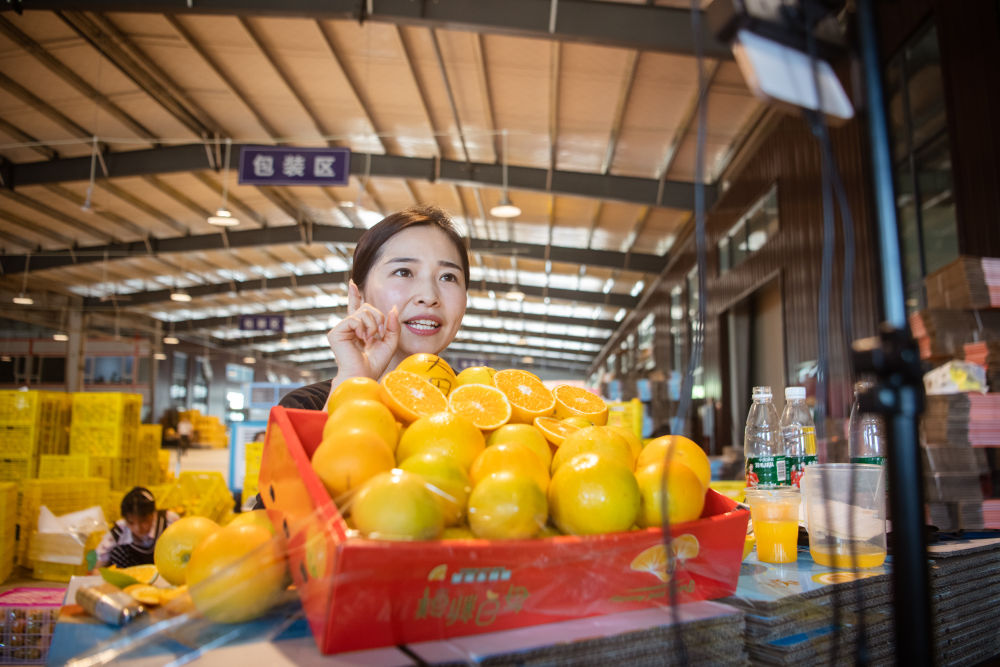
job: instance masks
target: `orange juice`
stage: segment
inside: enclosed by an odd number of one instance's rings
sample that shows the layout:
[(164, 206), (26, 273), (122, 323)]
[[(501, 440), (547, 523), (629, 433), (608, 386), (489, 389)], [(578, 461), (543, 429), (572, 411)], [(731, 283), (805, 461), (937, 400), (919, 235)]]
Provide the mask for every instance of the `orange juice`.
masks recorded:
[(758, 559), (763, 562), (776, 563), (788, 563), (797, 561), (798, 515), (800, 500), (800, 491), (794, 487), (763, 488), (757, 487), (745, 489), (746, 499), (750, 506), (753, 529), (756, 538)]
[(764, 562), (773, 563), (788, 563), (797, 561), (798, 523), (796, 517), (789, 520), (776, 520), (754, 521), (754, 530), (758, 559)]
[(852, 558), (851, 548), (849, 545), (844, 544), (831, 548), (810, 546), (810, 553), (814, 561), (818, 564), (826, 567), (842, 569), (877, 567), (883, 564), (886, 556), (886, 549), (868, 544), (854, 544), (853, 549), (854, 553)]

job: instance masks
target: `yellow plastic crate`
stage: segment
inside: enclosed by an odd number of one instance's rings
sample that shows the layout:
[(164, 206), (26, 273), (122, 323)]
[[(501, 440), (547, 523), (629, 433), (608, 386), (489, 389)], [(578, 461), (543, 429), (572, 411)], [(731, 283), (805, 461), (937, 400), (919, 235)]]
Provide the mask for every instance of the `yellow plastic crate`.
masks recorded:
[(155, 452), (161, 449), (163, 427), (159, 424), (139, 424), (137, 452), (140, 457), (147, 456), (155, 456)]
[(0, 425), (34, 425), (42, 422), (55, 420), (60, 417), (66, 406), (64, 393), (47, 391), (30, 391), (0, 390)]
[(244, 447), (245, 475), (258, 474), (260, 469), (264, 443), (262, 442), (249, 442)]
[(103, 508), (106, 521), (110, 529), (112, 524), (121, 518), (121, 503), (125, 495), (129, 491), (112, 489), (108, 492)]
[(12, 573), (15, 559), (16, 548), (17, 498), (18, 500), (17, 484), (10, 482), (0, 482), (0, 583), (4, 582)]
[(36, 425), (9, 425), (0, 427), (0, 440), (3, 444), (3, 455), (14, 458), (26, 458), (34, 456), (37, 451), (40, 432), (40, 428)]
[(48, 455), (44, 454), (39, 456), (39, 464), (37, 477), (42, 478), (76, 477), (89, 470), (89, 457), (85, 455)]
[(88, 456), (87, 477), (93, 477), (102, 478), (110, 480), (115, 466), (116, 457), (108, 456)]
[(113, 459), (112, 473), (110, 479), (110, 486), (114, 489), (129, 490), (138, 484), (138, 471), (136, 459), (120, 457)]
[(107, 424), (79, 423), (74, 421), (70, 427), (69, 436), (69, 453), (96, 456), (134, 457), (137, 450), (138, 427), (119, 424)]
[(142, 398), (139, 394), (103, 392), (77, 392), (72, 394), (72, 424), (94, 424), (101, 425), (120, 424), (138, 427), (140, 423), (140, 418)]
[(14, 482), (32, 477), (34, 472), (34, 458), (29, 458), (20, 457), (16, 458), (4, 458), (0, 459), (0, 481), (7, 482)]
[(243, 486), (241, 492), (241, 506), (245, 508), (250, 500), (259, 492), (259, 478), (257, 473), (252, 474), (248, 474), (244, 477)]
[(640, 400), (636, 398), (626, 402), (608, 402), (608, 419), (607, 423), (611, 425), (620, 425), (630, 429), (640, 438), (642, 434), (643, 406)]
[(86, 564), (73, 565), (61, 563), (55, 563), (36, 560), (32, 561), (33, 577), (39, 580), (62, 582), (69, 582), (73, 576), (79, 576), (88, 574)]

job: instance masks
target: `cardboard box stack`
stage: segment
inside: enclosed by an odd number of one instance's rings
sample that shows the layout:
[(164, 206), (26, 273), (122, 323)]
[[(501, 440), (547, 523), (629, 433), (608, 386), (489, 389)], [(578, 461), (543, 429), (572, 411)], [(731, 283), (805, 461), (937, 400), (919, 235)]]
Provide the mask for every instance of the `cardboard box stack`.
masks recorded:
[(996, 468), (996, 448), (1000, 448), (1000, 258), (962, 257), (924, 279), (929, 309), (911, 315), (910, 325), (920, 347), (921, 358), (939, 363), (952, 359), (962, 359), (985, 366), (989, 393), (972, 392), (928, 396), (923, 417), (925, 480), (928, 519), (941, 530), (971, 530), (1000, 526), (1000, 501), (992, 498), (1000, 473)]

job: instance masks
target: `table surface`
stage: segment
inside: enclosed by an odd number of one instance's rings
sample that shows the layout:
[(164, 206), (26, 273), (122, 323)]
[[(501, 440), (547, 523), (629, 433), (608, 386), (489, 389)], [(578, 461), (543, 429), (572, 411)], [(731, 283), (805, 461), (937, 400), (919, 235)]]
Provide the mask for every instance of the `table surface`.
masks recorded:
[[(323, 656), (319, 652), (296, 603), (265, 619), (237, 626), (230, 638), (218, 631), (189, 645), (168, 638), (117, 658), (116, 663), (139, 666), (167, 664), (173, 660), (198, 657), (191, 645), (217, 644), (201, 656), (215, 663), (253, 665), (415, 665), (410, 654), (394, 647)], [(754, 552), (743, 562), (736, 595), (724, 602), (698, 602), (679, 606), (682, 624), (703, 619), (745, 613), (747, 606), (765, 613), (770, 605), (822, 596), (837, 587), (862, 579), (889, 579), (889, 565), (852, 571), (836, 571), (814, 564), (806, 548), (799, 548), (798, 562), (778, 565), (759, 562)], [(490, 657), (554, 645), (670, 625), (673, 617), (670, 608), (653, 608), (630, 612), (411, 645), (406, 649), (426, 662), (457, 661), (477, 662)], [(61, 664), (101, 643), (121, 635), (119, 629), (102, 624), (89, 616), (64, 614), (58, 620), (47, 664)], [(981, 539), (955, 540), (929, 547), (931, 559), (1000, 549), (1000, 536)], [(100, 577), (75, 577), (67, 591), (67, 602), (73, 602), (77, 586), (100, 583)]]

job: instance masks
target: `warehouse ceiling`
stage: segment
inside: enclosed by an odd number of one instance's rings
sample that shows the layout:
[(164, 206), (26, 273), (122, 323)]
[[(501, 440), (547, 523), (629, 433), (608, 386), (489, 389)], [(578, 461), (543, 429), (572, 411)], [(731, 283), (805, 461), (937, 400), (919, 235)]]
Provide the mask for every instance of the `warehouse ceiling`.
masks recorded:
[[(643, 3), (530, 0), (348, 1), (328, 0), (133, 0), (74, 2), (14, 0), (0, 14), (0, 298), (12, 318), (54, 320), (68, 304), (90, 315), (90, 323), (121, 322), (199, 342), (279, 359), (324, 375), (335, 365), (324, 334), (346, 311), (345, 277), (356, 238), (385, 214), (420, 202), (447, 209), (471, 243), (472, 277), (465, 325), (445, 355), (480, 359), (499, 366), (550, 367), (582, 374), (665, 267), (672, 244), (692, 218), (698, 82), (688, 2)], [(704, 34), (707, 113), (705, 184), (710, 204), (721, 173), (763, 113), (724, 46)], [(349, 183), (344, 187), (239, 185), (233, 169), (243, 144), (349, 147), (352, 152)], [(285, 315), (285, 334), (239, 331), (239, 314)], [(502, 199), (505, 161), (509, 196), (522, 212), (514, 219), (496, 218), (489, 211)], [(207, 223), (224, 198), (240, 225), (223, 229)], [(35, 303), (15, 306), (11, 299), (26, 290)], [(191, 294), (189, 303), (170, 300), (175, 289)]]

